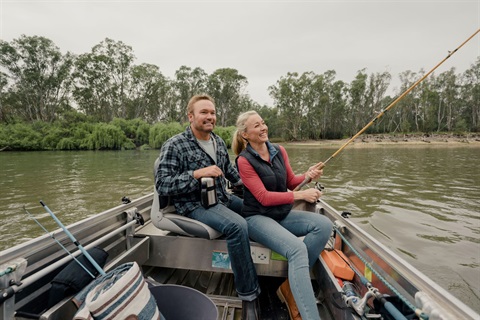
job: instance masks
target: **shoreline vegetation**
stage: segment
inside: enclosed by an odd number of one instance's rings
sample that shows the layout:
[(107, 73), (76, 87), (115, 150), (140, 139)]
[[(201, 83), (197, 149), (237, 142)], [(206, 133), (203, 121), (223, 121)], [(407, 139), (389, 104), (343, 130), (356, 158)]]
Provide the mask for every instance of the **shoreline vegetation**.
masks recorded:
[[(426, 146), (430, 145), (439, 146), (459, 146), (480, 147), (480, 133), (458, 134), (449, 133), (433, 134), (415, 134), (363, 134), (358, 137), (349, 144), (349, 147), (364, 147), (387, 146), (401, 145), (414, 146)], [(345, 139), (325, 140), (317, 140), (281, 142), (283, 144), (290, 146), (298, 145), (299, 146), (336, 146), (340, 147), (344, 144), (348, 142), (350, 138)]]
[[(368, 148), (390, 146), (397, 146), (420, 147), (430, 146), (445, 147), (480, 147), (480, 133), (448, 133), (435, 133), (431, 134), (417, 133), (393, 134), (362, 134), (348, 144), (348, 148)], [(183, 127), (180, 125), (175, 129), (178, 131), (161, 134), (163, 141), (151, 141), (148, 143), (145, 137), (145, 144), (134, 144), (131, 140), (127, 147), (112, 147), (112, 145), (104, 146), (108, 137), (99, 138), (103, 141), (102, 147), (96, 148), (38, 148), (34, 149), (13, 147), (0, 143), (0, 152), (17, 151), (45, 151), (94, 150), (140, 150), (159, 149), (166, 137), (170, 137), (175, 133), (183, 131)], [(273, 137), (269, 141), (291, 147), (316, 147), (320, 146), (325, 147), (340, 148), (352, 138), (338, 139), (304, 140), (290, 141)], [(229, 129), (233, 132), (234, 127), (223, 129), (217, 129), (215, 132), (223, 138), (227, 143), (228, 148), (230, 148), (230, 138)], [(123, 145), (126, 138), (116, 142), (118, 146)]]

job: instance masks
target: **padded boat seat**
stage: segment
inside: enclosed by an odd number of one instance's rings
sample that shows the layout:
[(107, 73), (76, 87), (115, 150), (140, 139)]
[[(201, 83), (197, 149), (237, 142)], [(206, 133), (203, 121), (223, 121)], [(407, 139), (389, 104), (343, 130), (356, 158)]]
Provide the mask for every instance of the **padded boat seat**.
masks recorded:
[[(173, 205), (174, 204), (170, 204), (169, 197), (160, 197), (154, 185), (154, 196), (151, 211), (151, 220), (153, 225), (158, 228), (163, 230), (170, 231), (177, 234), (193, 237), (198, 237), (206, 239), (215, 239), (221, 236), (222, 233), (199, 221), (177, 214)], [(154, 165), (155, 173), (158, 166), (159, 159), (157, 158)]]

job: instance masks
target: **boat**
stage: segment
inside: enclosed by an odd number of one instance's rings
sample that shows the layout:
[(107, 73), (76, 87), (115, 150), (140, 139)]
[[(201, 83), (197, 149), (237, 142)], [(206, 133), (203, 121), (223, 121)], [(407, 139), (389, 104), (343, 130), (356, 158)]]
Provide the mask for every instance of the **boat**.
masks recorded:
[[(72, 302), (72, 295), (64, 297), (51, 307), (47, 303), (53, 280), (66, 265), (72, 263), (72, 257), (81, 255), (78, 244), (82, 245), (85, 250), (100, 248), (109, 254), (103, 269), (107, 272), (125, 263), (136, 262), (151, 288), (184, 288), (205, 297), (205, 306), (211, 304), (215, 310), (213, 319), (241, 319), (241, 301), (235, 293), (233, 275), (229, 267), (226, 242), (218, 232), (192, 220), (171, 212), (159, 210), (158, 196), (155, 191), (132, 201), (125, 196), (119, 205), (70, 225), (0, 252), (0, 276), (11, 275), (11, 280), (0, 282), (0, 319), (72, 319), (77, 309)], [(364, 231), (349, 218), (349, 213), (337, 211), (322, 199), (316, 203), (296, 202), (294, 208), (328, 216), (334, 224), (330, 240), (310, 273), (318, 304), (321, 319), (480, 319), (480, 315), (437, 284), (434, 280), (422, 273)], [(260, 298), (262, 319), (289, 319), (288, 311), (275, 294), (276, 290), (286, 277), (288, 268), (285, 258), (252, 241), (251, 248), (262, 291)], [(179, 304), (173, 308), (196, 309), (201, 306), (192, 307), (193, 299), (175, 298)], [(53, 238), (61, 243), (72, 255), (67, 254)], [(202, 310), (197, 310), (195, 319), (201, 319)], [(19, 268), (19, 261), (27, 262), (25, 268)], [(75, 237), (77, 244), (72, 243), (68, 233)], [(173, 293), (166, 296), (176, 297)], [(60, 212), (61, 208), (52, 210)]]

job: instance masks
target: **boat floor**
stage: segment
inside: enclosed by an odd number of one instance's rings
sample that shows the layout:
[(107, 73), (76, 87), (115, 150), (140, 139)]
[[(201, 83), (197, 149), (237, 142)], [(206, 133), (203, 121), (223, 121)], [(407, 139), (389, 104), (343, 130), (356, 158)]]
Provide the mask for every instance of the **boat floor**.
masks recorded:
[[(143, 271), (144, 275), (148, 280), (153, 281), (159, 284), (172, 284), (181, 285), (193, 288), (205, 294), (213, 301), (217, 308), (218, 312), (217, 320), (241, 320), (242, 303), (235, 291), (233, 274), (227, 273), (178, 269), (146, 266)], [(285, 279), (281, 277), (259, 276), (259, 283), (262, 291), (260, 296), (261, 320), (289, 320), (289, 315), (285, 304), (281, 303), (276, 294), (276, 290)], [(318, 307), (321, 319), (334, 319), (326, 308), (319, 302)], [(315, 281), (312, 281), (315, 293), (319, 293), (319, 288)]]

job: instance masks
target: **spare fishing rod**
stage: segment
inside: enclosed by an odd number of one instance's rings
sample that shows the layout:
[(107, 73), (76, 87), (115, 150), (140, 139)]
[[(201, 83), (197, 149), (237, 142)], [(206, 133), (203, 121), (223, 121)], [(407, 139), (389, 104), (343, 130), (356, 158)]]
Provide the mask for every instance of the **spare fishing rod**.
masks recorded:
[(78, 265), (82, 267), (94, 280), (96, 278), (95, 277), (73, 254), (64, 246), (62, 244), (59, 240), (57, 240), (53, 232), (51, 234), (26, 208), (25, 205), (23, 208), (26, 214), (45, 231), (45, 233), (49, 235), (69, 256), (74, 260), (76, 261)]
[[(449, 52), (447, 56), (442, 60), (434, 67), (399, 96), (384, 109), (366, 125), (358, 132), (353, 136), (325, 161), (317, 163), (315, 166), (316, 169), (320, 169), (324, 168), (327, 163), (336, 156), (348, 145), (364, 132), (374, 123), (380, 118), (398, 102), (402, 99), (420, 83), (438, 68), (442, 64), (462, 47), (476, 35), (480, 32), (480, 29), (475, 32), (467, 39), (454, 50)], [(311, 181), (311, 177), (306, 177), (304, 181), (297, 186), (293, 191), (298, 191), (305, 185)]]
[(84, 255), (92, 265), (98, 272), (100, 274), (105, 277), (106, 273), (105, 272), (92, 257), (69, 231), (63, 224), (55, 215), (46, 205), (41, 199), (40, 203), (44, 208), (50, 215), (58, 225), (62, 228), (65, 233), (77, 247)]

